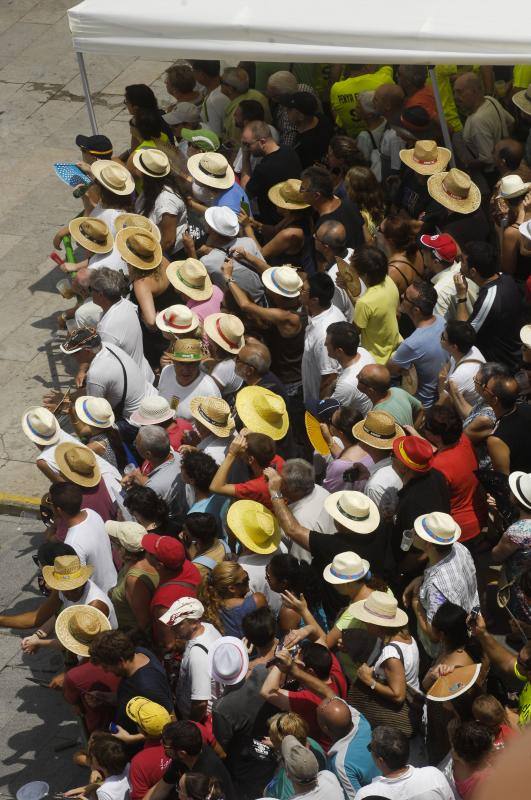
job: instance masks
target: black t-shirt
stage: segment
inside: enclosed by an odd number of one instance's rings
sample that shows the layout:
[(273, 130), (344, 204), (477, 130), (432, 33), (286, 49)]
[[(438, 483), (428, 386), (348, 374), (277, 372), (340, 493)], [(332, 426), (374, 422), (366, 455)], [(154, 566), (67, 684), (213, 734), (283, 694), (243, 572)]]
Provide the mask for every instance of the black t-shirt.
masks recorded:
[(397, 191), (396, 202), (397, 206), (403, 209), (414, 219), (418, 219), (421, 214), (431, 215), (437, 205), (428, 192), (427, 185), (427, 181), (410, 169), (405, 169), (401, 175), (401, 181)]
[(420, 234), (432, 235), (443, 232), (452, 236), (461, 248), (465, 247), (467, 243), (474, 241), (488, 241), (491, 233), (488, 220), (482, 208), (478, 208), (475, 212), (468, 214), (462, 214), (450, 211), (440, 204), (432, 200), (422, 220), (423, 226)]
[(519, 333), (522, 322), (521, 318), (522, 300), (517, 284), (510, 275), (501, 273), (496, 280), (484, 284), (480, 289), (469, 320), (476, 332), (476, 345), (486, 360), (500, 362), (515, 370), (519, 365), (521, 346)]
[(326, 154), (333, 130), (331, 122), (325, 117), (319, 116), (318, 124), (313, 128), (298, 134), (295, 143), (294, 148), (300, 159), (303, 169), (321, 161)]
[(510, 472), (520, 471), (527, 473), (531, 472), (531, 406), (528, 402), (518, 403), (514, 411), (501, 418), (496, 427), (494, 434), (506, 444), (510, 451)]
[(336, 210), (326, 214), (321, 215), (317, 220), (315, 226), (316, 232), (322, 223), (330, 220), (337, 221), (344, 225), (346, 232), (346, 246), (350, 248), (358, 248), (364, 245), (363, 225), (364, 221), (358, 208), (349, 198), (342, 198), (340, 204)]
[(200, 754), (191, 771), (185, 763), (177, 759), (173, 759), (163, 776), (163, 781), (167, 784), (176, 786), (183, 774), (190, 771), (199, 773), (216, 778), (220, 781), (226, 800), (236, 800), (236, 797), (231, 777), (227, 769), (219, 757), (210, 746), (204, 744)]
[(278, 222), (280, 217), (275, 206), (268, 198), (268, 192), (271, 187), (280, 182), (293, 178), (299, 178), (302, 170), (300, 159), (294, 149), (282, 144), (279, 149), (263, 157), (261, 161), (255, 166), (251, 177), (245, 188), (249, 197), (257, 201), (258, 209), (258, 216), (261, 221), (267, 224), (274, 224)]
[(450, 491), (444, 475), (436, 469), (431, 469), (427, 473), (421, 474), (411, 480), (398, 492), (399, 502), (392, 542), (393, 553), (396, 561), (401, 561), (405, 554), (400, 548), (404, 530), (411, 530), (417, 517), (421, 515), (437, 511), (438, 512), (450, 513)]
[(135, 652), (143, 654), (149, 658), (149, 663), (139, 669), (132, 675), (121, 680), (117, 690), (117, 707), (116, 722), (130, 733), (137, 733), (137, 726), (129, 717), (126, 712), (126, 706), (130, 699), (137, 696), (144, 697), (163, 706), (170, 713), (174, 713), (174, 705), (169, 684), (163, 667), (155, 655), (145, 648), (137, 647)]

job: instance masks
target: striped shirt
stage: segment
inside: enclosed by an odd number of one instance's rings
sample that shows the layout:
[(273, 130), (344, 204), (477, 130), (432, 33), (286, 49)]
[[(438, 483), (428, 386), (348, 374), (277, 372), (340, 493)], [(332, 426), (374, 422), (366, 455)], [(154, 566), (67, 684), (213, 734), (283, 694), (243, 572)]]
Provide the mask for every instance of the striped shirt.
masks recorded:
[(449, 601), (461, 607), (468, 613), (479, 604), (475, 566), (471, 554), (465, 546), (457, 542), (449, 548), (449, 554), (436, 564), (426, 569), (419, 594), (420, 601), (425, 611), (428, 622), (431, 622), (436, 611), (445, 601)]

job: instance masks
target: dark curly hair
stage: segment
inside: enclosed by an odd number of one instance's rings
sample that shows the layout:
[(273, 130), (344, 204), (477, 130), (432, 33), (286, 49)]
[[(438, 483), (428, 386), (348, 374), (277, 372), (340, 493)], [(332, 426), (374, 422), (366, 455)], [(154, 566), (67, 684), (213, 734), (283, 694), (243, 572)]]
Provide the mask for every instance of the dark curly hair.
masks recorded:
[(206, 453), (199, 451), (192, 450), (185, 453), (182, 458), (182, 467), (188, 476), (201, 491), (208, 491), (213, 478), (217, 470), (218, 466), (212, 457)]

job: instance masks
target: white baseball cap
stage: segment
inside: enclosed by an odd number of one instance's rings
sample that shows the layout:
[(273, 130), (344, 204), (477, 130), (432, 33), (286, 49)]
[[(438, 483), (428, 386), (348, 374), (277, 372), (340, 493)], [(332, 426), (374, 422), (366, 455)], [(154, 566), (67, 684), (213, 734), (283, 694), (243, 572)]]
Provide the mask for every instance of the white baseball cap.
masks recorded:
[(185, 619), (201, 619), (204, 613), (204, 607), (200, 601), (194, 598), (188, 597), (183, 597), (175, 601), (159, 619), (163, 623), (172, 627), (176, 626)]

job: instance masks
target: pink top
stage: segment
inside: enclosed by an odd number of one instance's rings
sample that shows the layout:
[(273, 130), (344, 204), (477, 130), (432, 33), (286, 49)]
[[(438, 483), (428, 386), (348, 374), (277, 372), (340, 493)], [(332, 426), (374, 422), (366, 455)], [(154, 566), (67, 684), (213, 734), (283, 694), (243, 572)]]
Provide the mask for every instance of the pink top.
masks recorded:
[(198, 301), (191, 299), (187, 301), (186, 305), (197, 315), (202, 323), (207, 316), (215, 313), (219, 313), (222, 300), (223, 300), (223, 292), (218, 286), (214, 285), (213, 288), (213, 293), (210, 299), (203, 301)]
[(374, 459), (368, 454), (355, 462), (348, 459), (338, 458), (330, 462), (327, 468), (325, 477), (323, 481), (323, 486), (329, 493), (345, 490), (363, 491), (366, 480), (360, 480), (353, 483), (344, 481), (343, 476), (344, 472), (352, 468), (356, 464), (360, 464), (370, 469), (374, 464)]

